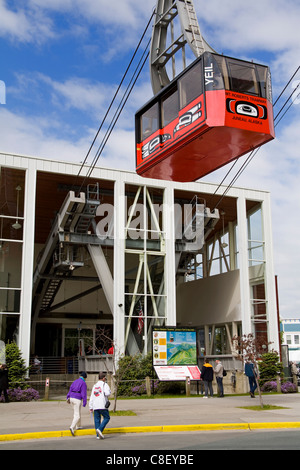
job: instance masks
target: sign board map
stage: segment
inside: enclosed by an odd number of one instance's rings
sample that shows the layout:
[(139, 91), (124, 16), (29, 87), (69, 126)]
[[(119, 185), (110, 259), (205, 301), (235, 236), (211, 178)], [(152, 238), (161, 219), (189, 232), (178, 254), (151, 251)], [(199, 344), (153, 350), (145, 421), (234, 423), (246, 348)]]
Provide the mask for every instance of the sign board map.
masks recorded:
[(197, 363), (196, 329), (191, 328), (153, 327), (152, 337), (153, 363), (154, 368), (160, 380), (185, 380), (187, 376), (192, 380), (200, 380), (200, 372)]

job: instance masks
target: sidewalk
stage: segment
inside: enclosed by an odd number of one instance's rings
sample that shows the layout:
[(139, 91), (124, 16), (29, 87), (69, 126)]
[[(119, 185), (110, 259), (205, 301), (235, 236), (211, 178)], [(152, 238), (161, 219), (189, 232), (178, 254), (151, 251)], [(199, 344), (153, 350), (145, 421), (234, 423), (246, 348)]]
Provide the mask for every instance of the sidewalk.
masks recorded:
[[(255, 411), (239, 407), (247, 406), (260, 405), (259, 398), (252, 399), (248, 396), (232, 396), (221, 398), (216, 397), (205, 399), (201, 396), (159, 399), (139, 399), (117, 400), (117, 410), (132, 410), (137, 416), (113, 416), (104, 432), (108, 433), (193, 431), (210, 430), (278, 428), (300, 428), (300, 393), (291, 394), (263, 395), (263, 405), (273, 405), (285, 407), (283, 409)], [(69, 427), (73, 417), (72, 407), (64, 401), (51, 401), (45, 402), (39, 401), (26, 403), (0, 403), (0, 441), (11, 440), (70, 436)], [(87, 407), (82, 409), (82, 421), (81, 425), (83, 429), (76, 431), (76, 435), (95, 435), (94, 424)], [(113, 401), (110, 409), (113, 410)]]

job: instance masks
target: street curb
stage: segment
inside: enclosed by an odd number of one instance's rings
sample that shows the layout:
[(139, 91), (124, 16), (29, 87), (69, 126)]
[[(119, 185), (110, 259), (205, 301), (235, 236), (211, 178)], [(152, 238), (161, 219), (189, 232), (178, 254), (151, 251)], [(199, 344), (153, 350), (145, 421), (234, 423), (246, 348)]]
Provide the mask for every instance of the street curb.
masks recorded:
[[(229, 423), (207, 424), (181, 425), (148, 426), (110, 428), (105, 429), (104, 434), (127, 433), (142, 433), (165, 432), (199, 431), (207, 431), (242, 430), (272, 429), (287, 428), (300, 428), (300, 422), (264, 422), (260, 423)], [(9, 441), (20, 440), (39, 439), (52, 438), (71, 437), (70, 430), (64, 430), (62, 431), (54, 431), (36, 432), (0, 435), (0, 441)], [(84, 429), (75, 432), (75, 436), (94, 435), (95, 437), (95, 429)]]

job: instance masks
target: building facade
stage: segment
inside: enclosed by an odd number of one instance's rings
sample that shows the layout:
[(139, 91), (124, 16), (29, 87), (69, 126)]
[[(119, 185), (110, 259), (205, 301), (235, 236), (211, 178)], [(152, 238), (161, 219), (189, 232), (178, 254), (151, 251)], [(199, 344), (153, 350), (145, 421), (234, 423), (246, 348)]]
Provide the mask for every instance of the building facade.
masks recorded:
[(289, 361), (293, 362), (300, 363), (300, 319), (281, 319), (281, 324), (282, 340), (283, 344), (288, 346)]
[(32, 355), (66, 357), (81, 354), (95, 354), (99, 349), (99, 330), (113, 341), (119, 354), (146, 353), (151, 350), (151, 330), (153, 325), (190, 326), (197, 328), (199, 354), (233, 358), (231, 338), (237, 335), (253, 333), (272, 343), (272, 349), (279, 350), (277, 310), (273, 258), (270, 196), (269, 192), (233, 187), (225, 193), (225, 187), (202, 182), (180, 183), (141, 178), (136, 173), (95, 167), (90, 177), (88, 167), (70, 163), (18, 155), (0, 154), (1, 163), (0, 304), (0, 339), (3, 343), (16, 340), (28, 364)]

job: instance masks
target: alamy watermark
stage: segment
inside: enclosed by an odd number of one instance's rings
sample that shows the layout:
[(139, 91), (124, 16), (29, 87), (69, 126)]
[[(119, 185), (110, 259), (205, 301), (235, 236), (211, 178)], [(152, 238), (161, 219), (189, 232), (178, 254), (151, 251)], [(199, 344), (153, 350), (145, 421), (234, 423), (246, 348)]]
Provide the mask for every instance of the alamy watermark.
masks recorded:
[(117, 236), (115, 232), (115, 206), (111, 204), (100, 204), (96, 214), (98, 221), (96, 227), (96, 235), (101, 239), (112, 238), (117, 237), (123, 239), (139, 240), (137, 239), (157, 240), (162, 239), (166, 240), (171, 231), (165, 231), (162, 222), (167, 214), (171, 216), (170, 220), (174, 220), (174, 231), (172, 231), (175, 240), (181, 241), (189, 244), (190, 248), (202, 248), (204, 241), (204, 226), (205, 208), (204, 204), (183, 204), (185, 205), (175, 204), (170, 206), (166, 204), (151, 204), (151, 206), (140, 203), (134, 204), (129, 207), (127, 205), (127, 197), (125, 196), (119, 203), (124, 204), (127, 222), (125, 229), (120, 231)]

